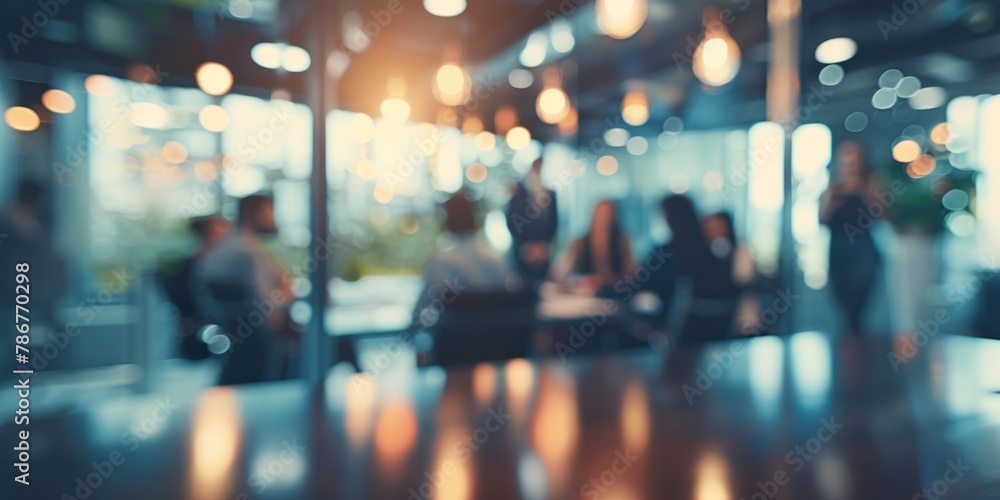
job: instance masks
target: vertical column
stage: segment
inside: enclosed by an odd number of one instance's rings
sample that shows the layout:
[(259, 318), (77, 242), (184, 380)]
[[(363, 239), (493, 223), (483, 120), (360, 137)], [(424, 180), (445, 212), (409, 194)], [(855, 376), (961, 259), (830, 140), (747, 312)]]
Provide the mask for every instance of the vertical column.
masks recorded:
[(313, 63), (307, 75), (307, 101), (312, 112), (313, 122), (313, 162), (310, 180), (310, 221), (311, 239), (308, 258), (315, 260), (310, 273), (311, 292), (309, 302), (312, 313), (301, 343), (301, 361), (303, 377), (312, 385), (321, 385), (332, 355), (331, 351), (337, 344), (329, 341), (325, 326), (325, 312), (328, 300), (328, 260), (315, 259), (319, 255), (326, 255), (325, 246), (329, 237), (327, 197), (326, 138), (326, 117), (328, 106), (326, 92), (326, 61), (327, 57), (325, 15), (327, 1), (313, 0), (308, 19), (308, 50)]
[[(794, 240), (792, 232), (792, 198), (793, 194), (792, 157), (792, 133), (798, 124), (798, 113), (800, 86), (799, 69), (801, 0), (768, 0), (768, 21), (770, 37), (770, 65), (767, 80), (767, 118), (782, 125), (785, 129), (783, 148), (783, 202), (781, 212), (782, 227), (779, 266), (782, 287), (790, 287), (793, 291), (797, 284)], [(794, 330), (795, 307), (790, 307), (788, 312), (783, 315), (779, 330), (788, 333)]]

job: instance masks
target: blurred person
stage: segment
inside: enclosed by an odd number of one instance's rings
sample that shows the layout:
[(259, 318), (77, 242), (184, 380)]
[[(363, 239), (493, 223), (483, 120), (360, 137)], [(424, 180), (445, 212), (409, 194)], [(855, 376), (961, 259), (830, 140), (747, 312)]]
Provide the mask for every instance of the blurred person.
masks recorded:
[(873, 218), (867, 208), (876, 200), (875, 195), (879, 188), (878, 182), (872, 178), (866, 150), (862, 144), (856, 141), (844, 141), (837, 148), (837, 168), (835, 180), (821, 198), (820, 221), (830, 227), (829, 280), (835, 298), (846, 317), (846, 324), (850, 333), (857, 334), (861, 333), (863, 314), (872, 292), (877, 274), (881, 266), (881, 258), (870, 230), (848, 231), (848, 227), (859, 227), (861, 217)]
[(21, 263), (29, 263), (28, 280), (25, 285), (29, 286), (31, 320), (33, 327), (44, 325), (54, 327), (57, 323), (57, 305), (68, 289), (68, 270), (65, 260), (56, 249), (52, 236), (43, 223), (43, 214), (46, 203), (45, 187), (35, 181), (23, 181), (18, 186), (14, 202), (0, 214), (0, 274), (4, 279), (1, 307), (13, 309), (17, 292), (15, 286), (16, 266)]
[(572, 242), (554, 275), (555, 280), (566, 283), (574, 276), (579, 278), (578, 284), (580, 289), (604, 296), (613, 296), (612, 290), (615, 284), (635, 267), (633, 260), (630, 240), (620, 226), (617, 207), (613, 201), (604, 200), (597, 203), (593, 211), (589, 230), (584, 236)]
[(510, 270), (502, 257), (489, 247), (475, 239), (476, 224), (475, 213), (475, 204), (462, 193), (457, 193), (443, 203), (444, 216), (443, 227), (454, 239), (454, 245), (432, 256), (425, 265), (423, 275), (424, 287), (413, 312), (414, 325), (427, 326), (434, 324), (443, 307), (442, 302), (454, 301), (456, 296), (466, 291), (498, 291), (507, 289), (510, 283)]
[[(660, 319), (666, 321), (678, 307), (682, 319), (679, 328), (679, 340), (684, 343), (724, 338), (730, 336), (738, 302), (738, 289), (732, 276), (732, 254), (735, 247), (735, 238), (726, 235), (725, 227), (716, 221), (710, 223), (713, 238), (718, 254), (714, 253), (693, 205), (688, 197), (680, 195), (672, 195), (661, 201), (661, 209), (672, 234), (672, 240), (654, 251), (671, 257), (672, 264), (652, 272), (648, 287), (660, 297), (662, 311)], [(688, 297), (683, 307), (678, 303), (678, 290), (682, 280), (687, 286)]]
[(199, 263), (212, 248), (225, 239), (232, 229), (232, 223), (220, 215), (216, 214), (191, 219), (188, 227), (198, 242), (193, 252), (176, 265), (175, 269), (164, 276), (163, 280), (167, 295), (170, 301), (177, 309), (179, 320), (179, 334), (181, 335), (180, 352), (182, 358), (190, 360), (200, 360), (210, 356), (207, 344), (200, 339), (197, 334), (202, 328), (211, 323), (209, 316), (197, 299), (196, 272)]
[(735, 230), (732, 216), (726, 212), (719, 212), (705, 217), (703, 224), (703, 230), (711, 252), (726, 269), (730, 269), (733, 284), (741, 290), (741, 298), (737, 315), (738, 324), (743, 325), (742, 333), (750, 332), (757, 326), (760, 309), (752, 292), (752, 288), (756, 279), (756, 273), (754, 263), (747, 247), (736, 239)]
[(198, 265), (199, 286), (205, 309), (217, 319), (233, 340), (220, 377), (220, 385), (259, 382), (287, 377), (288, 358), (294, 350), (296, 333), (288, 314), (288, 308), (294, 297), (284, 269), (263, 246), (262, 237), (277, 233), (274, 217), (274, 201), (269, 195), (258, 194), (247, 196), (239, 201), (237, 226), (225, 238), (207, 250)]
[(545, 187), (541, 182), (542, 158), (535, 160), (530, 170), (517, 185), (507, 208), (507, 225), (513, 240), (512, 249), (512, 257), (519, 271), (531, 282), (536, 284), (544, 280), (549, 271), (551, 256), (551, 245), (558, 228), (558, 216), (555, 192)]

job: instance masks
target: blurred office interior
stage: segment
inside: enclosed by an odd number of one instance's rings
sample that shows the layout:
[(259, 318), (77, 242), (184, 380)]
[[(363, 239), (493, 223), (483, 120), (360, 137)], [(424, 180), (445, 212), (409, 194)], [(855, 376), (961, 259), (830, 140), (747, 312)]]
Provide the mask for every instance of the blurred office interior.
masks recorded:
[[(160, 486), (149, 498), (644, 498), (753, 499), (775, 470), (794, 469), (783, 453), (811, 437), (830, 412), (846, 421), (846, 434), (778, 491), (778, 498), (910, 498), (941, 477), (948, 460), (961, 456), (976, 469), (954, 487), (956, 498), (1000, 498), (1000, 319), (1000, 264), (1000, 3), (968, 0), (503, 0), (64, 0), (8, 2), (4, 6), (5, 43), (0, 61), (0, 205), (14, 222), (0, 238), (4, 266), (32, 262), (32, 417), (37, 423), (38, 499), (93, 490), (96, 498), (135, 498), (145, 478)], [(478, 302), (457, 313), (458, 326), (414, 327), (427, 261), (462, 239), (445, 228), (445, 202), (457, 194), (472, 201), (475, 241), (512, 264), (522, 244), (510, 225), (512, 197), (540, 167), (540, 182), (558, 201), (546, 254), (554, 269), (591, 228), (597, 203), (612, 199), (638, 277), (657, 246), (675, 239), (660, 202), (678, 194), (692, 201), (698, 215), (730, 214), (733, 245), (746, 250), (749, 277), (740, 285), (747, 308), (725, 332), (691, 342), (669, 321), (660, 296), (640, 285), (590, 287), (585, 279), (540, 277), (525, 325)], [(283, 380), (218, 386), (223, 366), (242, 345), (239, 318), (188, 324), (170, 281), (199, 243), (191, 221), (212, 215), (237, 222), (242, 198), (261, 193), (273, 198), (275, 234), (261, 239), (294, 294), (286, 309), (298, 337), (289, 344)], [(871, 172), (858, 211), (829, 224), (823, 209), (851, 160)], [(499, 403), (514, 419), (468, 461), (450, 445), (475, 433)], [(135, 452), (118, 439), (168, 396), (182, 409), (139, 439)], [(77, 486), (115, 446), (138, 458), (98, 486)], [(26, 196), (35, 202), (40, 244), (20, 243), (14, 229)], [(838, 302), (837, 279), (866, 278), (857, 319)], [(830, 255), (837, 239), (870, 241), (876, 257), (864, 267), (854, 254)], [(610, 485), (601, 473), (626, 446), (641, 458)], [(305, 443), (304, 457), (281, 463), (283, 445)], [(459, 466), (438, 484), (433, 475), (449, 458)], [(2, 407), (16, 407), (18, 394), (5, 389)], [(206, 353), (182, 353), (186, 336)], [(728, 355), (721, 377), (705, 374)], [(13, 356), (3, 356), (4, 372), (19, 368)], [(259, 475), (277, 460), (283, 472)]]

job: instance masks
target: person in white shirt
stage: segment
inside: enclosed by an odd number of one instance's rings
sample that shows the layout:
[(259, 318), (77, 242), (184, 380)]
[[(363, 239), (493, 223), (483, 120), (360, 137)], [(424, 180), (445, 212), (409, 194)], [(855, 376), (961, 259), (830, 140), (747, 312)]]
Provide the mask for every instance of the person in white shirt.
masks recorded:
[(446, 304), (451, 302), (460, 294), (467, 290), (480, 291), (499, 291), (507, 289), (513, 275), (502, 257), (488, 246), (475, 240), (474, 235), (476, 227), (474, 203), (460, 193), (453, 196), (443, 204), (445, 214), (444, 227), (454, 239), (454, 245), (432, 256), (425, 265), (423, 275), (425, 286), (415, 307), (413, 315), (414, 326), (427, 327), (434, 324)]

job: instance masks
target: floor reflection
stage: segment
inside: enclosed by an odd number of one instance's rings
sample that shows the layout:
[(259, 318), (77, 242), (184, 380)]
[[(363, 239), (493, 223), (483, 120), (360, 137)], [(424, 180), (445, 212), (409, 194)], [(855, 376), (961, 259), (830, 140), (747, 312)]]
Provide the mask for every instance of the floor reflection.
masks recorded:
[(236, 461), (241, 445), (241, 427), (240, 414), (235, 391), (230, 388), (218, 388), (206, 392), (197, 402), (192, 424), (192, 441), (190, 467), (190, 499), (195, 500), (216, 500), (231, 495)]

